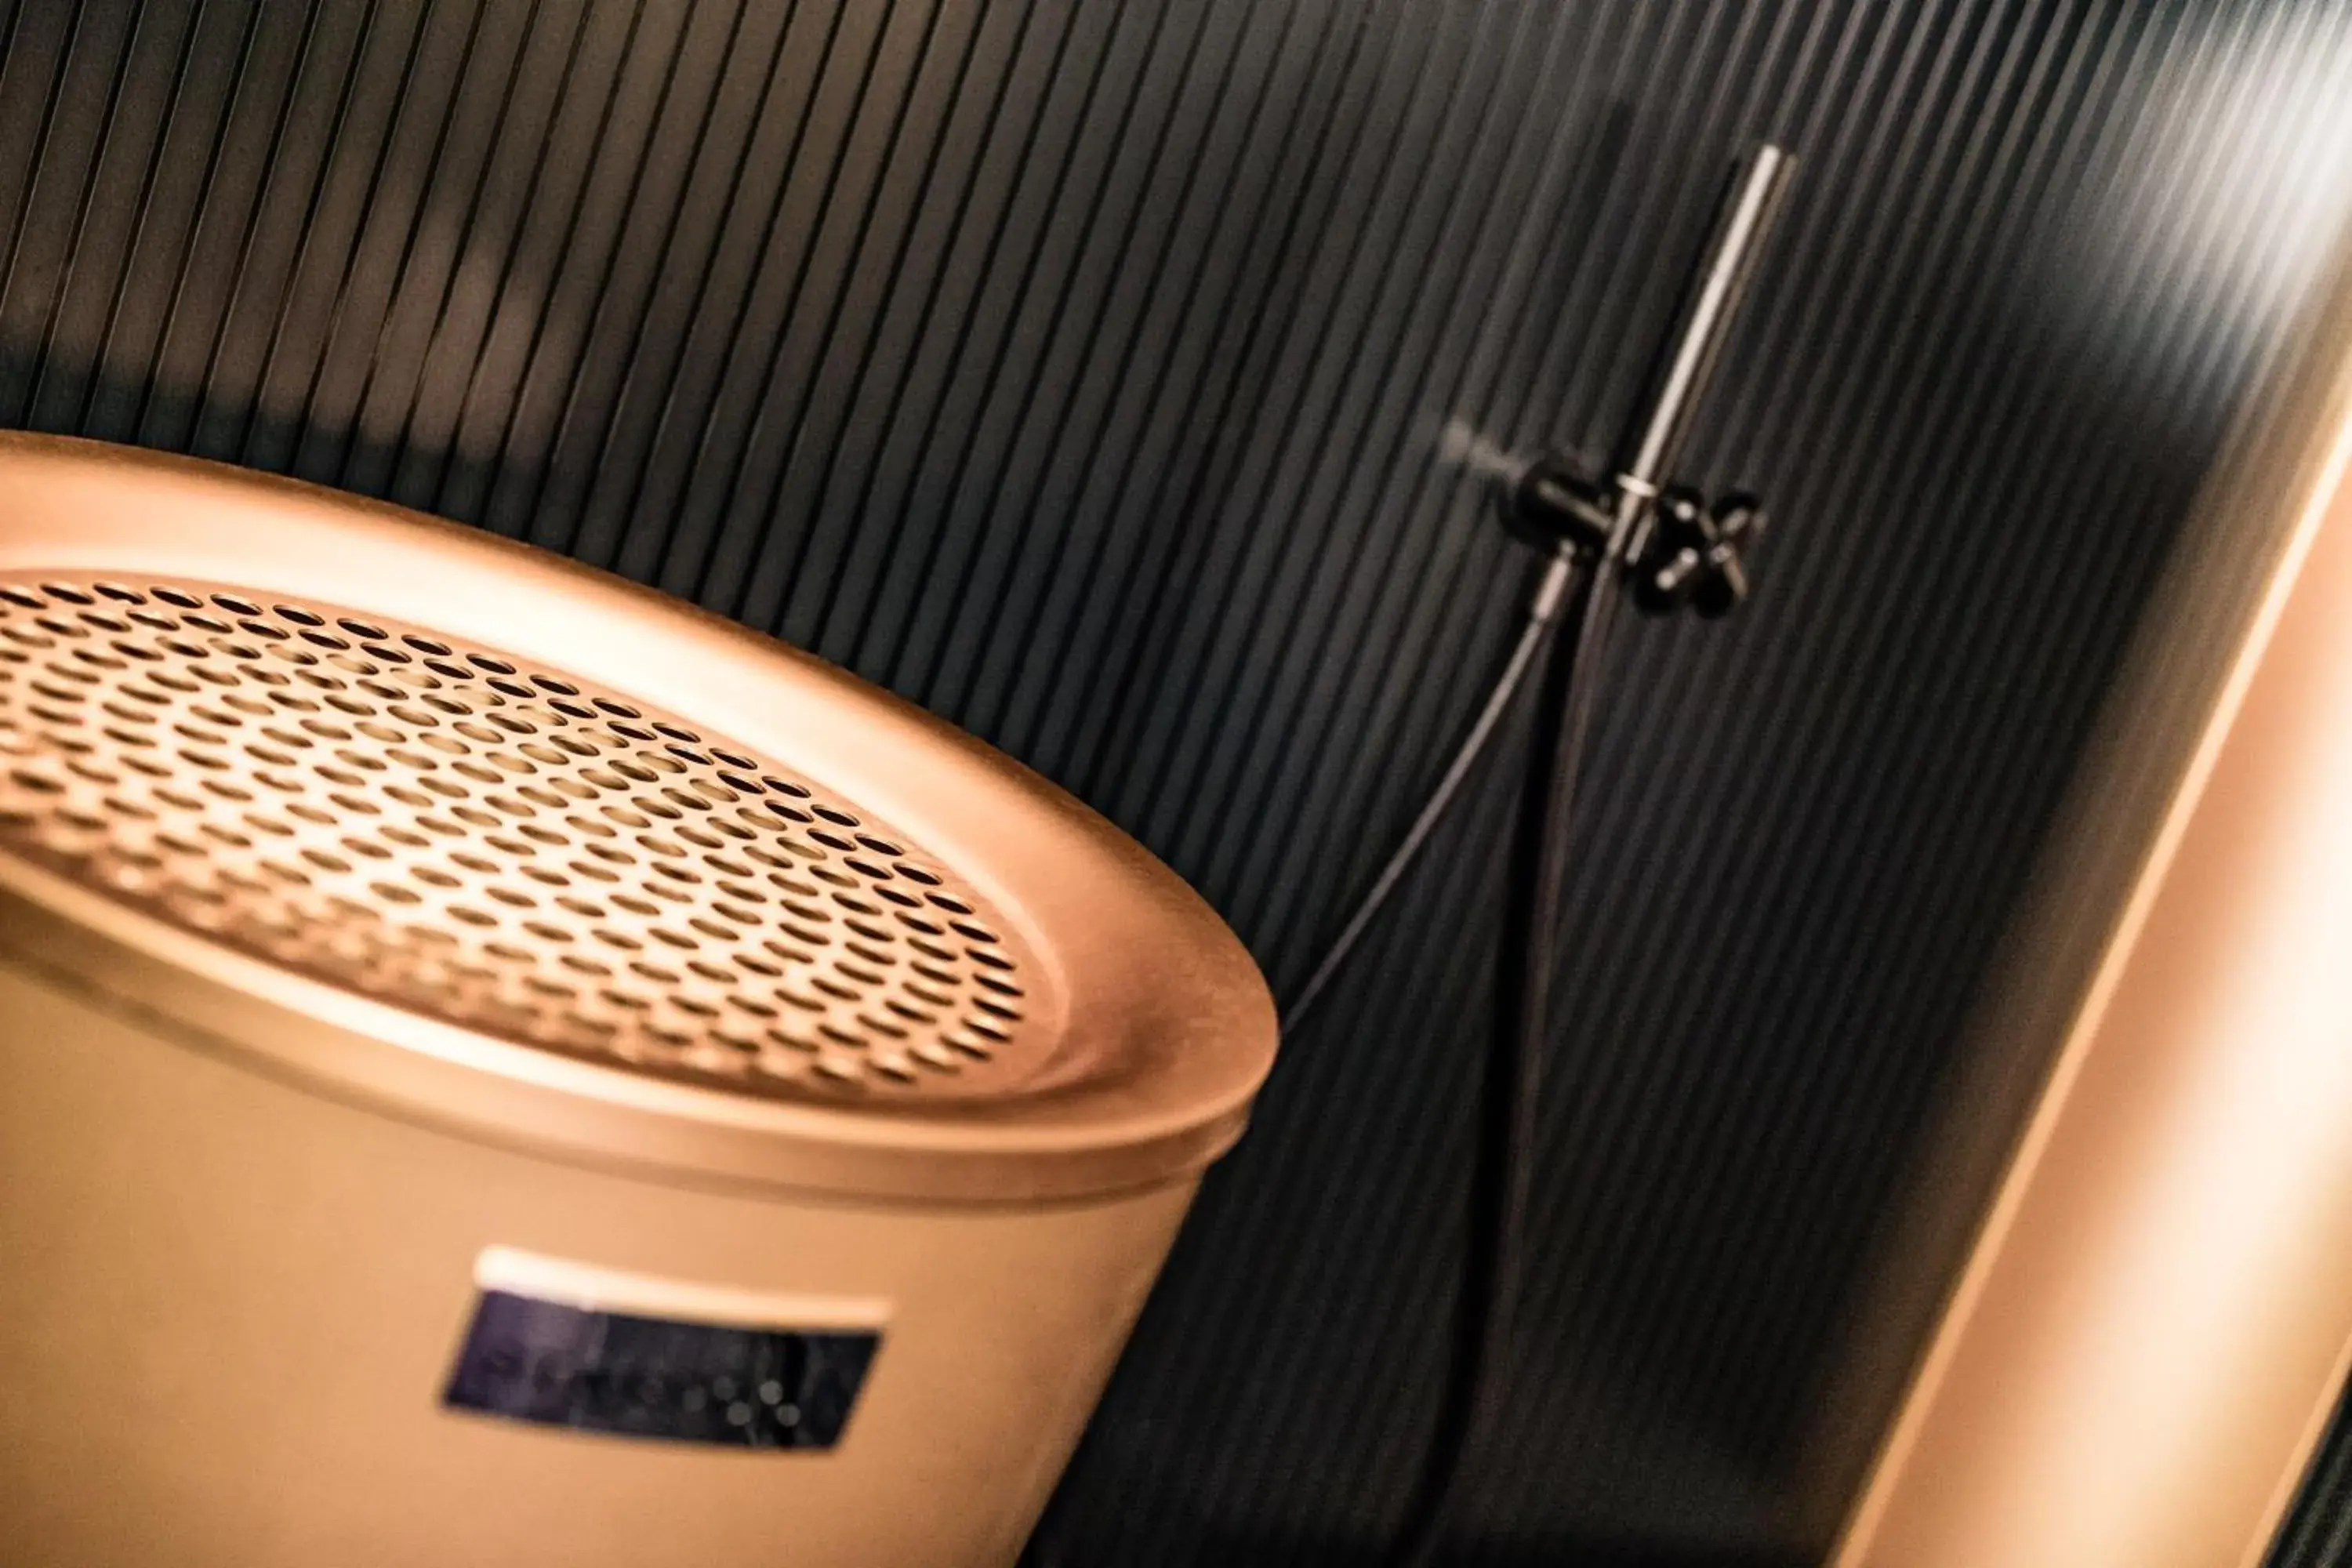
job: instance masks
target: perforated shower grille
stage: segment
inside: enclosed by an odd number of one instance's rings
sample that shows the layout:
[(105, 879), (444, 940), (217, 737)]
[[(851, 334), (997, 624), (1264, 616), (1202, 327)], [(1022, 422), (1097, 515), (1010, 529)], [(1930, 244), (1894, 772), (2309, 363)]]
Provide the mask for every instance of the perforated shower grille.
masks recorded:
[(563, 1052), (761, 1093), (967, 1093), (1002, 1085), (1021, 1065), (1027, 963), (1016, 938), (974, 890), (882, 824), (786, 768), (609, 690), (415, 626), (209, 584), (148, 584), (0, 575), (0, 847), (230, 946), (427, 1015)]

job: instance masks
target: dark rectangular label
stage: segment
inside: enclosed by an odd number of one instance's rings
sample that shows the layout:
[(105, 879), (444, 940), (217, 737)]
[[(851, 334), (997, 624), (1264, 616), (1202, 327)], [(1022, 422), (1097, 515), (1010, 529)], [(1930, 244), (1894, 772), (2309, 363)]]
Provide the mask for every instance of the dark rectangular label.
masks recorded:
[(624, 1315), (485, 1289), (445, 1394), (445, 1405), (536, 1423), (635, 1436), (751, 1448), (829, 1448), (838, 1441), (880, 1340), (874, 1331), (746, 1328)]

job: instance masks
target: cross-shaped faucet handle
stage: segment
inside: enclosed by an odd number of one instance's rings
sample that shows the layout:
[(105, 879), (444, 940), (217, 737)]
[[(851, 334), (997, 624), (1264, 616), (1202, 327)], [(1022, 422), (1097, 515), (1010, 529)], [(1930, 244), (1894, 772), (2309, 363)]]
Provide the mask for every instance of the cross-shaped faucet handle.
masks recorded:
[(1703, 618), (1720, 618), (1744, 601), (1751, 588), (1745, 553), (1764, 532), (1769, 519), (1759, 500), (1745, 492), (1729, 492), (1709, 504), (1696, 489), (1676, 486), (1661, 493), (1647, 540), (1629, 568), (1635, 605), (1648, 615), (1667, 616), (1687, 606)]

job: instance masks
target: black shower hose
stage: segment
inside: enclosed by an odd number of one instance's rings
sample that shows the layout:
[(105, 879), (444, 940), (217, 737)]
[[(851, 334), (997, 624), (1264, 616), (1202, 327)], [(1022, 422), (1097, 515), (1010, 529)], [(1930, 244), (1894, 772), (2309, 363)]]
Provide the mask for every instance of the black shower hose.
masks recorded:
[(1287, 1035), (1322, 995), (1374, 912), (1395, 887), (1468, 773), (1538, 655), (1544, 657), (1507, 870), (1494, 1016), (1480, 1079), (1465, 1253), (1444, 1393), (1423, 1469), (1385, 1561), (1389, 1568), (1430, 1568), (1444, 1543), (1466, 1460), (1490, 1435), (1501, 1389), (1499, 1372), (1516, 1314), (1524, 1274), (1525, 1235), (1578, 779), (1617, 595), (1607, 590), (1617, 575), (1607, 563), (1563, 553), (1550, 562), (1519, 637), (1477, 719), (1415, 822), (1283, 1019)]

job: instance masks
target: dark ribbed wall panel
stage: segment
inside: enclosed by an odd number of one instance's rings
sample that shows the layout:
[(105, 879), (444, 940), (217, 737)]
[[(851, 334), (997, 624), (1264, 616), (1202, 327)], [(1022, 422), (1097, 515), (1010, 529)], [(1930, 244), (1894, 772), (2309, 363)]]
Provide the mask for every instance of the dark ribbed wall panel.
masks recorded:
[[(1496, 1553), (1803, 1552), (1785, 1502), (1857, 1280), (1958, 1048), (1961, 1016), (2143, 600), (2231, 413), (2273, 357), (2342, 205), (2348, 22), (2328, 0), (2149, 5), (2114, 0), (0, 0), (0, 421), (190, 451), (377, 494), (577, 553), (806, 644), (995, 739), (1114, 816), (1193, 879), (1292, 984), (1424, 791), (1510, 633), (1524, 568), (1483, 511), (1475, 453), (1606, 446), (1631, 406), (1735, 148), (1769, 134), (1804, 160), (1790, 216), (1690, 455), (1694, 479), (1760, 488), (1780, 520), (1753, 610), (1726, 626), (1628, 626), (1595, 737), (1528, 1299), (1505, 1438), (1474, 1465), (1470, 1521)], [(1350, 1562), (1382, 1538), (1422, 1454), (1450, 1316), (1507, 779), (1475, 789), (1334, 1003), (1288, 1051), (1249, 1142), (1214, 1178), (1035, 1547), (1054, 1565)]]
[(2345, 1568), (2352, 1563), (2352, 1411), (2340, 1406), (2305, 1478), (2301, 1489), (2273, 1545), (2265, 1568)]

